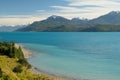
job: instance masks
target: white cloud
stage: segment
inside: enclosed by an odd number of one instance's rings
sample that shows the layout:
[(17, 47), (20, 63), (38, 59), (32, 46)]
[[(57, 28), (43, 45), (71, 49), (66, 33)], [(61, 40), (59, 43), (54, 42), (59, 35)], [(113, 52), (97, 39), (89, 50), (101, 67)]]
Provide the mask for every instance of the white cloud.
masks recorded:
[(119, 11), (120, 9), (120, 0), (63, 0), (69, 3), (65, 6), (52, 6), (52, 8), (54, 8), (59, 11), (57, 12), (62, 14), (60, 15), (62, 15), (69, 18), (71, 17), (71, 18), (75, 16), (79, 17), (83, 18), (82, 17), (91, 19), (94, 18), (99, 17), (97, 16), (103, 15), (111, 11)]
[(87, 10), (79, 9), (75, 7), (71, 7), (61, 6), (51, 6), (51, 7), (56, 9), (60, 12), (67, 13), (76, 13), (84, 11), (83, 12), (89, 11)]
[(45, 18), (41, 17), (19, 17), (15, 16), (17, 17), (1, 17), (0, 20), (0, 25), (22, 25), (29, 24), (35, 21), (43, 20)]
[(80, 6), (87, 5), (85, 6), (90, 5), (103, 6), (117, 5), (119, 5), (118, 1), (117, 3), (116, 0), (112, 1), (114, 0), (64, 0), (70, 3), (68, 4), (71, 6)]
[(45, 12), (45, 10), (38, 10), (35, 12)]
[[(29, 15), (0, 15), (0, 25), (8, 25), (6, 26), (13, 25), (24, 25), (32, 23), (35, 21), (45, 20), (44, 19), (48, 16), (44, 15), (43, 15), (45, 11), (46, 14), (45, 10), (36, 10), (33, 14)], [(39, 13), (41, 14), (38, 14)]]
[(88, 18), (90, 19), (95, 18), (101, 15), (103, 15), (111, 11), (119, 11), (120, 9), (120, 0), (62, 0), (68, 2), (67, 4), (63, 6), (64, 5), (58, 5), (48, 6), (52, 9), (45, 11), (47, 10), (35, 10), (37, 11), (33, 13), (35, 14), (27, 15), (10, 15), (6, 16), (6, 14), (4, 18), (4, 16), (0, 17), (0, 25), (14, 25), (23, 24), (27, 24), (31, 23), (35, 21), (39, 21), (44, 19), (48, 17), (49, 16), (53, 15), (57, 15), (62, 16), (68, 18), (78, 17), (83, 18)]

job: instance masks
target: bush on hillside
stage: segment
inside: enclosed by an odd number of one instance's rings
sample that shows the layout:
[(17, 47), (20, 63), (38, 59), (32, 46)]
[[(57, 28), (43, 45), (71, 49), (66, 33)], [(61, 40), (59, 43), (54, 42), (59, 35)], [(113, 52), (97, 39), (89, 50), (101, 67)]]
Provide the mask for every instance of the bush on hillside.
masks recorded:
[(24, 66), (26, 66), (28, 69), (32, 67), (31, 66), (27, 61), (26, 59), (19, 59), (18, 62)]
[(2, 77), (2, 69), (0, 67), (0, 77)]
[(11, 76), (5, 75), (3, 75), (1, 80), (13, 80), (9, 77)]
[(20, 65), (16, 66), (13, 70), (13, 72), (17, 73), (21, 73), (22, 71), (22, 67), (23, 66)]

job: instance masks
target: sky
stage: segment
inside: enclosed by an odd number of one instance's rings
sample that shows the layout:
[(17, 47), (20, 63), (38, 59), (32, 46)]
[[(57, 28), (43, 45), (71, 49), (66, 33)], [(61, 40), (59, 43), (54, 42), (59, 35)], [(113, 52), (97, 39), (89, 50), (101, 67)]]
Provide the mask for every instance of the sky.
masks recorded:
[(50, 16), (53, 15), (63, 16), (64, 17), (70, 19), (75, 17), (80, 18), (85, 18), (92, 19), (108, 13), (112, 11), (119, 11), (120, 9), (120, 0), (0, 0), (0, 25), (24, 25), (29, 24), (35, 21), (39, 21), (45, 19)]

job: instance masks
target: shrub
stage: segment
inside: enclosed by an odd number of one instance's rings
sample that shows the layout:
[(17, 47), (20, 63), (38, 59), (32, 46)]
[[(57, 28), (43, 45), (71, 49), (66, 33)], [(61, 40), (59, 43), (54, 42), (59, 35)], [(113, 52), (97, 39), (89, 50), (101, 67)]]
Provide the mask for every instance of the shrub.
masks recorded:
[(20, 73), (22, 72), (22, 67), (23, 66), (20, 65), (16, 66), (13, 70), (13, 72)]
[(27, 61), (26, 59), (19, 59), (18, 62), (29, 69), (30, 67), (31, 69), (31, 66)]
[(0, 77), (2, 77), (2, 71), (0, 67)]
[(8, 75), (4, 75), (3, 78), (3, 80), (13, 80), (11, 79), (10, 78)]

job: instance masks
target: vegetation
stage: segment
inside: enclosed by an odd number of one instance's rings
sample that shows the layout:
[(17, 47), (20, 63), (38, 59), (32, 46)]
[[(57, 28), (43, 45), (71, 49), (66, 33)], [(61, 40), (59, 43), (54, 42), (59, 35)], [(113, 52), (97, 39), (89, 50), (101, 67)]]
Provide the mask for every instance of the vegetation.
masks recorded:
[(16, 48), (15, 49), (15, 44), (12, 42), (9, 43), (5, 42), (0, 42), (0, 55), (5, 55), (11, 58), (16, 58), (14, 57), (19, 58), (23, 58), (24, 57), (21, 50)]
[(13, 72), (20, 73), (22, 72), (22, 67), (23, 66), (20, 65), (16, 66), (13, 70)]
[(14, 43), (12, 42), (0, 42), (0, 80), (47, 80), (49, 79), (45, 76), (36, 74), (37, 73), (31, 73), (30, 65), (24, 57), (22, 50), (19, 46), (19, 48), (16, 48)]
[(119, 32), (120, 30), (120, 25), (98, 25), (91, 27), (81, 30), (81, 31), (86, 32)]
[(2, 77), (2, 71), (0, 67), (0, 77)]
[(18, 62), (27, 67), (30, 68), (30, 65), (29, 64), (24, 57), (23, 53), (20, 46), (18, 49), (16, 48), (14, 43), (12, 42), (6, 43), (8, 42), (0, 42), (0, 55), (5, 55), (11, 58), (17, 58), (18, 60)]

